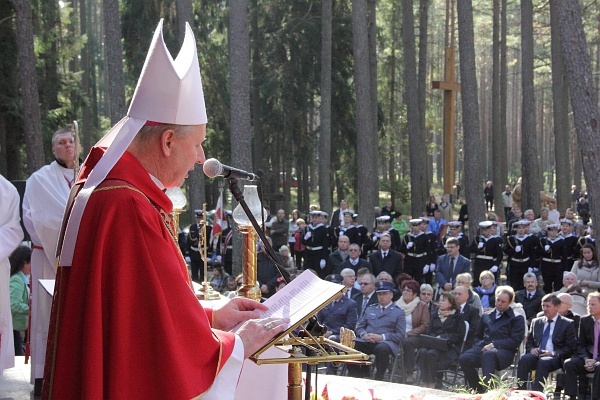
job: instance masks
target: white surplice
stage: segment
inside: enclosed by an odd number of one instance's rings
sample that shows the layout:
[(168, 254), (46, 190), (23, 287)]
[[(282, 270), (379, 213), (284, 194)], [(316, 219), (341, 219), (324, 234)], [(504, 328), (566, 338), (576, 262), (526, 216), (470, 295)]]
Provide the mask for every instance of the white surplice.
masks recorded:
[(10, 305), (10, 290), (9, 286), (10, 274), (10, 269), (9, 256), (20, 243), (23, 238), (23, 232), (20, 224), (19, 207), (20, 198), (17, 190), (13, 184), (0, 175), (0, 333), (1, 337), (0, 342), (0, 377), (4, 369), (14, 367), (14, 341), (11, 310)]
[(73, 170), (62, 167), (55, 161), (31, 175), (27, 181), (23, 204), (23, 216), (24, 224), (31, 237), (34, 248), (32, 253), (31, 298), (31, 324), (30, 328), (32, 365), (31, 372), (31, 383), (34, 384), (34, 379), (43, 377), (46, 346), (52, 299), (39, 284), (39, 279), (56, 279), (56, 249), (62, 221), (74, 175)]

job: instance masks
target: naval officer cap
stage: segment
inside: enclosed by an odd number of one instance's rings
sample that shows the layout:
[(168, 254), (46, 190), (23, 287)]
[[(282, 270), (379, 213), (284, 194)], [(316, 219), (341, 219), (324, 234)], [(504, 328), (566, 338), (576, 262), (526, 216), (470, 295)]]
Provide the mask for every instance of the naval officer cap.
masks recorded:
[(522, 219), (513, 223), (514, 226), (527, 226), (531, 224), (531, 221), (530, 221), (526, 219)]
[(450, 221), (449, 223), (448, 221), (448, 226), (451, 227), (461, 227), (462, 225), (463, 224), (459, 221)]
[(412, 226), (413, 225), (415, 226), (420, 224), (420, 223), (424, 221), (420, 218), (416, 218), (418, 219), (412, 219), (408, 222), (410, 222)]
[(560, 224), (556, 223), (552, 224), (547, 225), (547, 230), (553, 229), (557, 229), (557, 231), (560, 227)]
[(195, 210), (194, 209), (195, 217), (198, 218), (202, 218), (203, 214), (203, 210), (199, 209)]
[(560, 224), (568, 224), (573, 225), (573, 221), (571, 219), (565, 218), (560, 220)]
[(389, 221), (390, 220), (390, 216), (386, 215), (378, 217), (376, 219), (378, 223), (380, 222), (384, 223)]
[(493, 222), (491, 221), (482, 221), (479, 223), (479, 227), (483, 229), (487, 229), (491, 227), (493, 224)]

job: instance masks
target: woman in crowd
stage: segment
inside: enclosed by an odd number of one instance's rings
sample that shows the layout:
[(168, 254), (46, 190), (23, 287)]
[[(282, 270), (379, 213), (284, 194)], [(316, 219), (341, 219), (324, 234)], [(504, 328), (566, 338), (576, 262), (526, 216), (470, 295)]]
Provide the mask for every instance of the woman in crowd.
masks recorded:
[(419, 362), (422, 382), (422, 386), (429, 388), (435, 388), (436, 371), (445, 369), (458, 359), (466, 330), (462, 314), (460, 314), (460, 308), (453, 295), (447, 292), (443, 292), (440, 296), (438, 304), (438, 312), (434, 314), (430, 323), (428, 333), (429, 335), (447, 339), (448, 346), (446, 350), (424, 347), (419, 350)]
[(15, 355), (20, 356), (24, 355), (23, 338), (22, 333), (28, 330), (29, 294), (29, 276), (31, 272), (31, 248), (21, 245), (14, 250), (9, 257), (11, 269), (10, 274), (10, 301), (13, 327)]
[(426, 304), (419, 298), (420, 288), (418, 282), (411, 280), (402, 282), (402, 294), (396, 305), (405, 312), (406, 328), (406, 337), (403, 344), (405, 369), (408, 384), (414, 382), (413, 373), (415, 365), (415, 353), (418, 346), (418, 336), (427, 330), (430, 319), (430, 312)]
[(434, 216), (434, 211), (439, 208), (438, 204), (436, 203), (436, 199), (434, 195), (431, 195), (429, 201), (426, 206), (426, 212), (427, 216), (432, 217)]
[(304, 254), (306, 246), (302, 244), (302, 239), (305, 235), (306, 225), (304, 219), (299, 218), (294, 222), (296, 222), (297, 228), (293, 235), (294, 241), (291, 245), (293, 250), (293, 254), (297, 270), (302, 270), (303, 264)]
[(293, 258), (294, 254), (294, 245), (296, 242), (295, 232), (298, 230), (297, 220), (300, 218), (300, 214), (298, 210), (294, 209), (293, 211), (292, 209), (292, 215), (291, 219), (289, 219), (288, 242), (289, 242), (290, 254)]
[(479, 279), (480, 285), (476, 287), (472, 290), (479, 296), (484, 312), (491, 310), (495, 307), (495, 291), (497, 287), (495, 280), (494, 274), (488, 270), (485, 270), (481, 272)]
[(466, 287), (469, 291), (469, 298), (466, 303), (480, 310), (480, 316), (483, 312), (483, 309), (480, 298), (478, 294), (473, 292), (472, 287), (472, 281), (473, 279), (470, 273), (462, 273), (457, 275), (456, 282), (456, 286), (462, 286)]
[(290, 274), (290, 278), (293, 279), (295, 276), (297, 271), (295, 263), (293, 259), (290, 254), (290, 250), (287, 245), (286, 247), (285, 245), (280, 247), (279, 252), (282, 263), (287, 272)]
[(583, 289), (584, 294), (597, 290), (600, 286), (600, 272), (597, 251), (594, 245), (590, 244), (586, 244), (582, 247), (581, 252), (580, 259), (575, 262), (571, 270), (571, 272), (575, 273), (577, 277), (577, 282)]

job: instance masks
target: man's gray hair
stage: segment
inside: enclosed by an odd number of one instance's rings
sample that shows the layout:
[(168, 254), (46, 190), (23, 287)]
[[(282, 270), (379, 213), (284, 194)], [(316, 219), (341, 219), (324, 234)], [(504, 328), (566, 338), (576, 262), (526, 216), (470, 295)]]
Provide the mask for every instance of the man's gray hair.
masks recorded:
[(535, 278), (537, 282), (537, 277), (534, 273), (530, 272), (526, 272), (528, 273), (525, 273), (523, 277), (523, 281), (524, 281), (529, 278)]

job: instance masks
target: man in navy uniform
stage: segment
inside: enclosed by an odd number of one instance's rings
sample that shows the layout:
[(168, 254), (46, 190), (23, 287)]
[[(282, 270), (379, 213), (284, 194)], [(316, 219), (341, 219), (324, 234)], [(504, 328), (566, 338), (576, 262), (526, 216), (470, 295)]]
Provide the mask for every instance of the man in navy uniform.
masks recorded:
[(458, 240), (460, 247), (459, 252), (464, 258), (470, 259), (470, 255), (471, 253), (469, 240), (466, 235), (462, 232), (462, 223), (459, 221), (449, 221), (448, 224), (448, 233), (442, 239), (442, 244), (438, 248), (436, 253), (440, 256), (447, 253), (445, 246), (448, 239), (452, 238), (456, 238)]
[(311, 224), (306, 228), (306, 232), (302, 240), (302, 244), (306, 246), (305, 253), (305, 258), (304, 269), (313, 269), (322, 280), (328, 275), (326, 268), (328, 253), (329, 240), (327, 229), (321, 221), (321, 211), (310, 211)]
[(575, 260), (581, 256), (575, 252), (577, 245), (578, 239), (577, 235), (573, 231), (573, 220), (566, 218), (560, 220), (560, 227), (561, 231), (560, 236), (564, 241), (564, 246), (563, 257), (564, 255), (563, 267), (564, 271), (571, 271)]
[(503, 252), (502, 239), (492, 235), (492, 221), (483, 221), (479, 223), (480, 235), (474, 239), (470, 247), (470, 251), (475, 255), (473, 271), (473, 277), (475, 282), (479, 282), (479, 277), (482, 271), (488, 270), (494, 274), (497, 282), (499, 275), (499, 268), (501, 265), (504, 253)]
[(429, 271), (428, 259), (429, 253), (429, 241), (426, 234), (422, 231), (420, 227), (423, 221), (422, 219), (412, 219), (409, 221), (412, 231), (405, 235), (402, 242), (401, 251), (405, 256), (404, 261), (404, 272), (410, 275), (415, 280), (418, 282), (423, 283), (423, 275)]
[(509, 286), (501, 286), (495, 291), (496, 307), (488, 313), (484, 313), (479, 323), (475, 336), (475, 346), (459, 356), (459, 363), (465, 375), (465, 379), (469, 388), (481, 393), (485, 391), (479, 380), (480, 379), (477, 369), (481, 367), (483, 379), (487, 383), (495, 372), (507, 368), (511, 363), (525, 334), (525, 323), (523, 317), (515, 314), (510, 306), (514, 299), (514, 290)]
[[(375, 354), (375, 365), (376, 369), (375, 379), (382, 380), (390, 362), (398, 352), (405, 338), (406, 324), (404, 311), (393, 303), (394, 287), (390, 282), (379, 282), (376, 289), (378, 302), (368, 307), (364, 314), (359, 320), (356, 327), (355, 349), (366, 354)], [(360, 377), (366, 377), (369, 370), (368, 366), (348, 364), (349, 376)]]
[(536, 237), (526, 232), (526, 227), (531, 223), (527, 220), (520, 220), (513, 224), (517, 230), (517, 234), (508, 236), (506, 240), (506, 244), (504, 250), (508, 257), (507, 265), (508, 269), (508, 283), (517, 291), (524, 288), (523, 281), (523, 275), (529, 271), (537, 272), (537, 266), (535, 262), (536, 242)]
[(526, 349), (527, 353), (522, 355), (518, 363), (518, 369), (517, 376), (520, 390), (526, 389), (529, 373), (533, 370), (537, 370), (532, 385), (532, 389), (536, 391), (543, 391), (542, 384), (551, 372), (562, 367), (563, 362), (575, 352), (577, 347), (577, 340), (573, 321), (560, 315), (558, 311), (561, 305), (561, 301), (556, 295), (548, 294), (542, 298), (542, 305), (544, 316), (536, 318), (532, 321), (527, 341)]
[(544, 283), (544, 292), (549, 293), (560, 290), (563, 285), (562, 281), (563, 277), (563, 266), (562, 268), (564, 249), (564, 240), (558, 236), (559, 224), (549, 224), (546, 228), (548, 235), (539, 239), (539, 244), (536, 249), (538, 257), (540, 257), (540, 268)]

